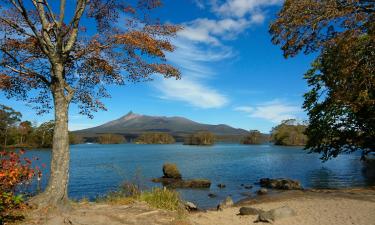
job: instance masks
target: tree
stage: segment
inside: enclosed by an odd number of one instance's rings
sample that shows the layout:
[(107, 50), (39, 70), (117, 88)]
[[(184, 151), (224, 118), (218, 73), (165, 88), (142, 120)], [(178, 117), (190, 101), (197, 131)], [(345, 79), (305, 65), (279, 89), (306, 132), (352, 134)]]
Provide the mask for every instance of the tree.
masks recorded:
[(22, 116), (20, 112), (18, 112), (11, 108), (4, 105), (0, 104), (0, 136), (2, 139), (2, 143), (6, 148), (8, 138), (9, 128), (10, 128), (20, 121), (20, 119)]
[[(35, 198), (33, 202), (39, 205), (63, 206), (68, 203), (67, 189), (69, 168), (68, 110), (71, 103), (77, 103), (81, 113), (92, 117), (92, 112), (105, 108), (99, 98), (110, 97), (105, 85), (123, 85), (126, 80), (135, 82), (152, 79), (151, 74), (161, 74), (165, 77), (179, 77), (179, 71), (172, 66), (165, 63), (165, 51), (174, 51), (173, 45), (168, 41), (180, 28), (173, 25), (164, 25), (148, 16), (148, 11), (161, 5), (160, 0), (140, 0), (133, 5), (119, 0), (77, 0), (74, 7), (65, 0), (55, 1), (43, 0), (39, 1), (33, 0), (27, 3), (21, 0), (4, 0), (1, 5), (0, 28), (3, 38), (0, 45), (1, 60), (0, 65), (0, 86), (8, 96), (33, 103), (40, 114), (53, 107), (55, 116), (55, 123), (53, 139), (51, 166), (51, 172), (48, 184), (44, 192)], [(83, 19), (88, 26), (83, 26)], [(96, 24), (95, 28), (89, 25)]]
[(285, 57), (293, 57), (302, 51), (306, 54), (317, 52), (318, 56), (311, 68), (305, 76), (311, 90), (305, 94), (304, 108), (309, 114), (309, 123), (306, 132), (308, 139), (306, 147), (310, 151), (322, 153), (322, 159), (326, 160), (341, 153), (350, 152), (360, 149), (364, 155), (374, 151), (374, 132), (375, 128), (374, 115), (374, 107), (375, 101), (374, 97), (375, 75), (374, 71), (375, 5), (373, 1), (359, 0), (330, 0), (324, 1), (298, 0), (286, 0), (276, 20), (271, 26), (270, 31), (273, 36), (272, 40), (274, 44), (281, 45)]
[(331, 157), (335, 157), (340, 153), (352, 152), (362, 148), (363, 157), (375, 149), (375, 39), (368, 36), (363, 36), (355, 40), (343, 40), (337, 46), (326, 50), (315, 62), (312, 69), (307, 72), (305, 76), (311, 89), (305, 96), (304, 108), (308, 111), (309, 119), (309, 125), (305, 133), (310, 137), (306, 147), (313, 151), (323, 153), (323, 159), (328, 159)]
[(46, 148), (51, 148), (53, 145), (53, 139), (54, 133), (55, 123), (53, 120), (42, 123), (39, 127), (38, 126), (35, 130), (34, 135), (34, 141), (37, 143), (33, 144), (37, 147)]
[(24, 121), (20, 123), (18, 127), (19, 136), (19, 144), (21, 145), (25, 144), (26, 139), (29, 137), (33, 130), (32, 123), (29, 121)]
[(290, 120), (285, 120), (281, 122), (282, 123), (278, 125), (272, 129), (271, 134), (271, 138), (275, 145), (296, 146), (303, 146), (307, 143), (307, 138), (305, 134), (306, 126), (297, 122), (295, 119), (288, 119)]
[(256, 130), (250, 130), (248, 135), (247, 136), (243, 138), (242, 143), (245, 144), (250, 144), (248, 145), (255, 144), (261, 144), (267, 141), (268, 140), (267, 135), (261, 133), (260, 131)]

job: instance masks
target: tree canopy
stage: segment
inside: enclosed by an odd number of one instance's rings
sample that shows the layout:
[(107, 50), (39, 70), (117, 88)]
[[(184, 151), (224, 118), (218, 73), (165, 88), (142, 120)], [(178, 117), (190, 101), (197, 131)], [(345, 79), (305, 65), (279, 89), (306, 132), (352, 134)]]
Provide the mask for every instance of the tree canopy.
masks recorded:
[(39, 114), (54, 108), (55, 119), (53, 134), (50, 177), (46, 190), (41, 194), (34, 198), (32, 202), (39, 206), (54, 206), (60, 208), (69, 204), (67, 191), (68, 185), (70, 153), (69, 149), (68, 114), (70, 103), (77, 103), (81, 113), (92, 117), (92, 112), (105, 108), (101, 98), (111, 97), (107, 91), (107, 85), (123, 85), (128, 82), (150, 81), (155, 73), (168, 78), (172, 77), (179, 78), (180, 74), (176, 68), (166, 62), (165, 52), (170, 52), (174, 50), (174, 46), (169, 41), (181, 27), (170, 24), (163, 24), (158, 20), (151, 17), (150, 11), (162, 5), (160, 0), (137, 0), (133, 1), (109, 0), (77, 0), (72, 2), (64, 0), (55, 1), (47, 0), (32, 0), (28, 1), (18, 0), (2, 0), (0, 7), (0, 30), (2, 37), (0, 44), (0, 87), (8, 96), (31, 103)]
[(374, 53), (375, 39), (375, 2), (368, 0), (321, 0), (317, 1), (307, 0), (286, 0), (277, 18), (272, 24), (270, 28), (273, 43), (281, 46), (285, 57), (292, 57), (301, 52), (308, 53), (318, 53), (318, 57), (314, 62), (311, 69), (304, 75), (309, 85), (310, 89), (305, 95), (304, 109), (308, 112), (309, 120), (306, 132), (308, 139), (306, 148), (314, 152), (322, 153), (322, 158), (326, 160), (339, 154), (359, 150), (365, 155), (375, 150), (375, 142), (374, 138), (375, 122), (374, 112), (375, 102), (374, 92), (375, 80), (375, 57)]

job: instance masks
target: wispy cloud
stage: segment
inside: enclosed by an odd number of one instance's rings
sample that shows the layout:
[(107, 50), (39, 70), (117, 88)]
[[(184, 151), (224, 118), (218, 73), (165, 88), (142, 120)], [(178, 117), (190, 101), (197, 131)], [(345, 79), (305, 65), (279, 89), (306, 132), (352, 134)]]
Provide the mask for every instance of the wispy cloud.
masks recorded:
[[(217, 89), (211, 86), (208, 81), (216, 76), (214, 64), (225, 59), (231, 58), (235, 56), (235, 52), (231, 47), (226, 45), (226, 41), (235, 39), (248, 28), (253, 25), (263, 23), (265, 16), (260, 9), (264, 6), (275, 4), (281, 1), (271, 0), (250, 1), (246, 0), (228, 0), (224, 1), (212, 0), (210, 1), (192, 0), (200, 9), (209, 9), (218, 18), (200, 18), (184, 23), (184, 29), (178, 33), (177, 38), (172, 42), (176, 47), (176, 51), (172, 53), (167, 54), (167, 60), (180, 68), (182, 75), (182, 79), (177, 81), (173, 80), (162, 80), (154, 86), (161, 92), (161, 98), (165, 99), (185, 102), (196, 107), (205, 108), (217, 108), (225, 106), (230, 101), (228, 97)], [(246, 7), (241, 12), (235, 13), (238, 7)]]
[(273, 101), (266, 102), (261, 104), (259, 104), (252, 106), (242, 106), (234, 108), (234, 110), (246, 113), (249, 117), (254, 118), (258, 118), (267, 120), (274, 123), (279, 123), (283, 120), (294, 118), (296, 118), (302, 113), (302, 109), (299, 106), (288, 103), (284, 101), (277, 100), (273, 100)]
[(167, 99), (181, 101), (186, 102), (196, 107), (203, 108), (220, 108), (228, 103), (227, 97), (223, 95), (216, 90), (200, 83), (194, 80), (190, 80), (189, 78), (185, 78), (182, 80), (163, 80), (161, 84), (158, 88), (163, 94), (162, 98)]
[(224, 1), (216, 0), (211, 0), (211, 2), (212, 10), (220, 16), (235, 17), (239, 18), (244, 17), (250, 14), (261, 14), (264, 7), (276, 5), (280, 4), (284, 1), (282, 0), (227, 0), (223, 2)]

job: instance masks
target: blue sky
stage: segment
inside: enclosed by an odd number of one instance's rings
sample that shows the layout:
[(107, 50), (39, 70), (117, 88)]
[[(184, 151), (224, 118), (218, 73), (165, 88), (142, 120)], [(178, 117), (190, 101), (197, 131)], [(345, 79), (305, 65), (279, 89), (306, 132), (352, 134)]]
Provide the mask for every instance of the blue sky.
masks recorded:
[[(164, 0), (164, 7), (155, 11), (155, 15), (163, 21), (183, 25), (184, 29), (172, 41), (176, 47), (176, 51), (167, 55), (168, 60), (181, 70), (182, 80), (166, 79), (155, 76), (155, 81), (134, 84), (130, 83), (124, 86), (109, 87), (112, 98), (103, 100), (109, 110), (95, 113), (93, 120), (79, 114), (75, 105), (71, 106), (69, 126), (71, 130), (75, 130), (95, 126), (122, 116), (131, 110), (136, 113), (150, 115), (173, 116), (182, 116), (199, 122), (213, 124), (227, 124), (237, 128), (256, 129), (267, 132), (282, 120), (290, 118), (304, 119), (306, 117), (301, 107), (303, 100), (303, 93), (308, 90), (303, 75), (313, 60), (312, 56), (300, 55), (289, 60), (284, 59), (279, 46), (272, 45), (268, 29), (269, 24), (275, 17), (283, 1), (278, 0)], [(54, 118), (52, 114), (36, 115), (34, 111), (24, 103), (6, 99), (1, 92), (0, 97), (1, 103), (12, 107), (23, 114), (23, 119), (40, 123)]]

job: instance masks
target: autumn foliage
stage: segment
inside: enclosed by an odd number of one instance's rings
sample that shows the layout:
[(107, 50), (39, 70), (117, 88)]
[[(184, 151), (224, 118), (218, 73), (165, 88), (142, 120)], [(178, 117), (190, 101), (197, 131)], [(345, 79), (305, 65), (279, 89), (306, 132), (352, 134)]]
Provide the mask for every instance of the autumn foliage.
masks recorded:
[(24, 207), (22, 195), (17, 193), (18, 188), (23, 185), (30, 183), (35, 174), (41, 173), (38, 167), (32, 168), (32, 160), (23, 157), (25, 151), (21, 150), (17, 152), (11, 151), (4, 151), (0, 153), (0, 220), (11, 212), (11, 210), (22, 208)]

